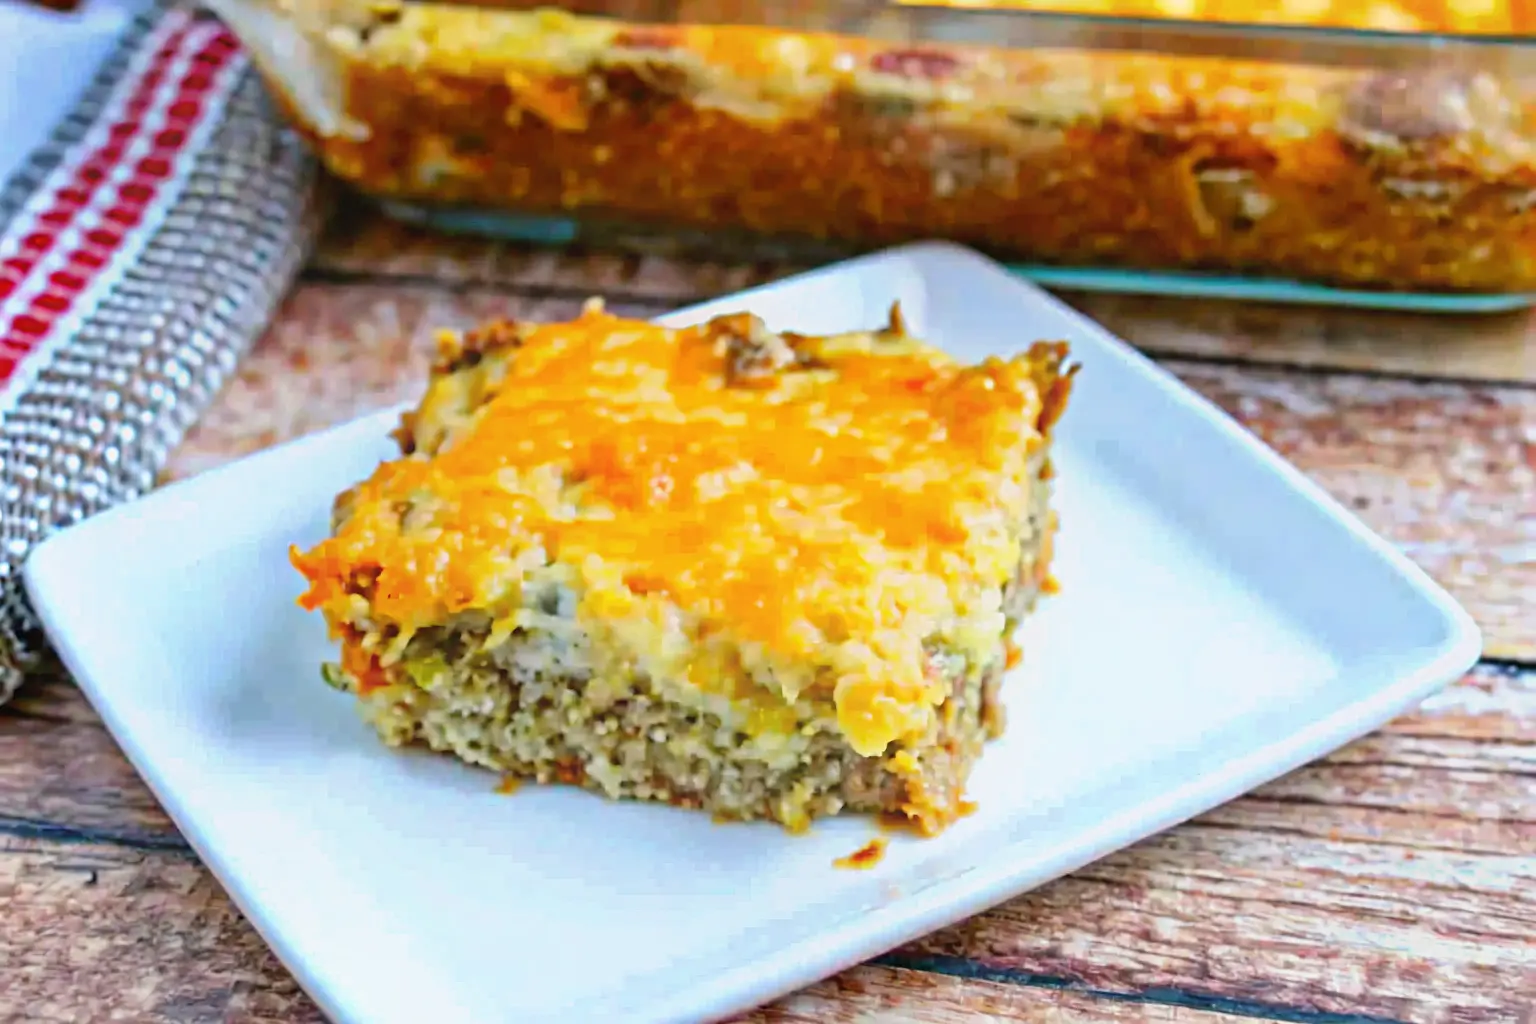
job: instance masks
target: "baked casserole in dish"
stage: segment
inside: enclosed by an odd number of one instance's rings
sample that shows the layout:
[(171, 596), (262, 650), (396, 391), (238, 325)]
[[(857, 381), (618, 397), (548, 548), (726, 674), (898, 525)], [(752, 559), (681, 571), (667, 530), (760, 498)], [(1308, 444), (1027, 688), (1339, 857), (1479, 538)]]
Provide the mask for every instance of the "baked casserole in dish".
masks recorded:
[[(584, 9), (670, 13), (675, 20), (648, 22), (507, 3), (490, 6), (371, 0), (212, 0), (251, 49), (277, 95), (333, 174), (377, 198), (447, 209), (509, 211), (871, 248), (921, 237), (944, 237), (1008, 259), (1059, 266), (1230, 272), (1368, 289), (1476, 293), (1536, 291), (1536, 169), (1521, 47), (1471, 43), (1376, 50), (1374, 41), (1314, 63), (1276, 59), (1250, 40), (1243, 57), (1034, 45), (1032, 14), (850, 3), (846, 19), (827, 3), (588, 3)], [(739, 22), (770, 13), (797, 27)], [(1121, 43), (1154, 31), (1120, 32)]]
[(908, 336), (898, 312), (883, 329), (821, 338), (775, 332), (745, 313), (678, 330), (614, 317), (593, 304), (574, 322), (541, 325), (499, 322), (445, 337), (426, 397), (398, 431), (402, 454), (337, 499), (332, 536), (292, 558), (309, 582), (302, 604), (322, 611), (342, 652), (327, 677), (352, 693), (387, 744), (419, 743), (512, 776), (578, 784), (607, 795), (701, 808), (723, 819), (773, 819), (794, 830), (839, 811), (894, 813), (932, 834), (965, 812), (964, 784), (986, 738), (1002, 730), (999, 682), (1018, 654), (1008, 638), (1052, 579), (1051, 438), (1073, 380), (1064, 344), (1036, 344), (1018, 356), (967, 366)]

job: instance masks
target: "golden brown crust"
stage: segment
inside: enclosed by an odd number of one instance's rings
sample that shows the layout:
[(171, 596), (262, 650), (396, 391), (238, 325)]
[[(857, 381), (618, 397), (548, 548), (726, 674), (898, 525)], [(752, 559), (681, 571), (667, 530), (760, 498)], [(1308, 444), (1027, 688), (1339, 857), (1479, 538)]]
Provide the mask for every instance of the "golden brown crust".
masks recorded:
[[(1536, 31), (1536, 4), (1529, 0), (1373, 0), (1369, 4), (1354, 0), (1106, 0), (923, 0), (925, 6), (1004, 9), (1125, 18), (1359, 29), (1410, 34), (1445, 33), (1476, 35), (1521, 35)], [(559, 6), (574, 13), (598, 14), (628, 19), (655, 17), (656, 7), (645, 0), (566, 0)], [(753, 6), (750, 2), (724, 5), (718, 0), (674, 0), (678, 20), (707, 22), (719, 17), (723, 6), (734, 12)], [(821, 14), (823, 5), (803, 1), (798, 8), (778, 0), (770, 6), (783, 19), (800, 19)], [(548, 0), (474, 0), (477, 6), (526, 10), (548, 5)]]
[(1048, 448), (1073, 372), (1065, 343), (1038, 342), (1018, 355), (966, 365), (908, 335), (898, 307), (880, 329), (821, 336), (776, 333), (752, 313), (729, 313), (684, 329), (610, 316), (594, 300), (576, 320), (542, 325), (499, 320), (460, 335), (444, 334), (427, 393), (397, 434), (404, 453), (337, 498), (331, 537), (290, 557), (311, 584), (299, 604), (322, 612), (342, 650), (326, 681), (357, 693), (386, 742), (422, 742), (502, 772), (581, 783), (618, 797), (670, 800), (731, 817), (772, 817), (794, 827), (841, 809), (901, 812), (932, 833), (961, 815), (968, 768), (998, 726), (996, 681), (1013, 661), (1007, 638), (1045, 586), (1052, 552)]
[(1138, 55), (952, 46), (892, 47), (873, 40), (740, 27), (630, 25), (608, 20), (412, 4), (392, 11), (390, 23), (364, 23), (346, 0), (333, 0), (349, 27), (326, 35), (343, 74), (347, 131), (312, 135), (330, 169), (371, 193), (392, 198), (582, 216), (632, 224), (746, 231), (862, 247), (938, 235), (1029, 262), (1258, 273), (1373, 288), (1497, 291), (1536, 288), (1536, 150), (1517, 96), (1490, 73), (1364, 71)]
[(431, 370), (433, 375), (451, 374), (476, 365), (488, 354), (517, 348), (523, 342), (523, 330), (518, 323), (509, 319), (502, 318), (489, 321), (465, 332), (443, 332), (438, 339), (438, 353)]
[(754, 728), (794, 739), (809, 700), (861, 756), (927, 733), (948, 687), (928, 666), (936, 644), (964, 658), (967, 678), (1001, 655), (1004, 622), (1021, 614), (1000, 606), (1025, 547), (1033, 567), (1045, 528), (1044, 452), (1071, 373), (1065, 344), (1039, 342), (1020, 354), (969, 365), (901, 333), (899, 310), (882, 329), (817, 337), (779, 334), (754, 315), (737, 312), (682, 330), (612, 316), (593, 304), (575, 321), (538, 325), (497, 321), (458, 337), (444, 336), (428, 392), (397, 433), (405, 457), (388, 461), (337, 502), (333, 535), (294, 561), (312, 583), (303, 604), (358, 630), (345, 673), (384, 686), (393, 667), (410, 681), (437, 672), (405, 657), (413, 638), (472, 613), (483, 615), (501, 638), (541, 625), (568, 603), (569, 628), (588, 636), (589, 671), (618, 693), (637, 669), (693, 700), (745, 701)]
[(941, 0), (952, 6), (1004, 6), (1030, 10), (1114, 15), (1119, 17), (1160, 18), (1273, 25), (1301, 25), (1413, 33), (1446, 32), (1477, 34), (1517, 34), (1530, 32), (1536, 25), (1536, 11), (1527, 0), (1378, 0), (1366, 4), (1356, 0), (1310, 0), (1304, 4), (1291, 0)]

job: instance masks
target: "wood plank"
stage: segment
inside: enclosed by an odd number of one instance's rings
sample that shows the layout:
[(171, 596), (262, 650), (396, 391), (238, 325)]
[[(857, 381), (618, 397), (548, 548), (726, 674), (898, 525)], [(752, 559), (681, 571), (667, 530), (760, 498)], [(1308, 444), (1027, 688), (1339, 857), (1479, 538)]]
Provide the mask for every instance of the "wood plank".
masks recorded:
[[(8, 926), (0, 932), (0, 960), (8, 983), (0, 992), (0, 1018), (37, 1022), (66, 1022), (100, 1019), (176, 1022), (320, 1022), (325, 1019), (203, 868), (188, 855), (124, 850), (116, 846), (11, 840), (0, 845), (0, 913)], [(1043, 1024), (1163, 1022), (1170, 1024), (1217, 1024), (1234, 1019), (1218, 1012), (1171, 1004), (1168, 996), (1145, 1002), (1036, 986), (1005, 984), (878, 966), (858, 967), (736, 1019), (764, 1024), (887, 1022), (1012, 1021)]]
[(973, 1024), (1008, 1021), (1023, 1024), (1203, 1024), (1234, 1024), (1239, 1020), (1268, 1019), (1262, 1010), (1231, 1016), (1226, 1013), (1175, 1003), (1173, 993), (1161, 1001), (1121, 999), (1042, 985), (997, 982), (880, 965), (865, 965), (851, 970), (736, 1019), (744, 1024), (862, 1024), (873, 1021), (891, 1024)]
[(1413, 713), (1402, 716), (1389, 723), (1385, 731), (1395, 734), (1536, 743), (1536, 674), (1514, 666), (1498, 667), (1484, 665), (1425, 701)]
[[(1536, 660), (1536, 517), (1528, 511), (1536, 508), (1536, 390), (1480, 384), (1444, 383), (1240, 368), (1170, 360), (1168, 365), (1190, 384), (1216, 401), (1404, 549), (1462, 601), (1484, 629), (1490, 656)], [(173, 458), (167, 476), (182, 476), (414, 395), (420, 386), (436, 327), (464, 325), (494, 314), (533, 318), (569, 316), (580, 306), (577, 295), (534, 297), (475, 288), (312, 282), (296, 288), (270, 331)], [(652, 314), (664, 306), (647, 297), (615, 304), (617, 311)]]
[(99, 724), (76, 722), (33, 722), (8, 715), (0, 718), (0, 834), (51, 834), (61, 827), (99, 840), (152, 848), (184, 846), (169, 818), (119, 751), (115, 743)]
[(0, 975), (0, 1019), (31, 1022), (132, 1021), (319, 1024), (325, 1020), (205, 869), (187, 852), (130, 850), (113, 844), (65, 843), (0, 837)]
[(595, 294), (611, 298), (657, 303), (663, 310), (774, 280), (805, 267), (790, 264), (644, 256), (601, 251), (586, 252), (499, 242), (470, 236), (453, 236), (402, 225), (353, 202), (341, 204), (307, 269), (323, 279), (338, 278), (386, 284), (400, 279), (459, 287), (476, 286), (511, 292), (582, 298)]
[(1067, 878), (914, 945), (894, 962), (923, 966), (927, 957), (980, 962), (1003, 971), (1060, 978), (1096, 989), (1138, 992), (1171, 988), (1332, 1013), (1380, 1016), (1420, 1022), (1515, 1022), (1527, 1008), (1536, 983), (1536, 863), (1532, 856), (1430, 853), (1393, 844), (1301, 838), (1196, 823), (1105, 859)]
[(186, 845), (165, 812), (126, 759), (80, 691), (60, 669), (28, 680), (12, 702), (0, 708), (0, 836), (65, 836), (147, 849), (186, 849)]
[(1142, 993), (1167, 988), (1328, 1013), (1374, 1015), (1417, 1022), (1523, 1021), (1536, 983), (1536, 674), (1485, 666), (1380, 732), (1183, 826), (901, 951), (894, 962), (939, 969), (952, 962), (994, 968), (1005, 976), (1045, 976), (1096, 989)]
[[(1212, 357), (1248, 362), (1470, 380), (1536, 383), (1536, 310), (1468, 317), (1203, 300), (1061, 292), (1062, 299), (1135, 344), (1155, 354)], [(805, 268), (785, 263), (744, 264), (698, 259), (583, 253), (445, 235), (399, 224), (353, 201), (345, 204), (310, 265), (314, 275), (414, 279), (571, 295), (597, 293), (677, 306), (764, 282)]]
[(1073, 293), (1061, 297), (1120, 336), (1154, 355), (1210, 357), (1249, 363), (1435, 378), (1536, 384), (1536, 315), (1529, 311), (1493, 315), (1457, 316), (1139, 296)]
[(49, 659), (36, 669), (26, 683), (8, 703), (0, 708), (0, 715), (7, 714), (29, 719), (59, 722), (81, 722), (100, 725), (99, 716), (74, 685), (68, 673), (56, 659)]
[[(1370, 1014), (1416, 1022), (1513, 1021), (1536, 970), (1536, 810), (1530, 795), (1536, 771), (1536, 674), (1485, 665), (1382, 731), (1188, 824), (896, 953), (891, 963), (968, 974), (961, 1007), (1010, 1019), (1120, 1019), (1197, 1020), (1193, 1017), (1142, 1015), (1091, 993), (1120, 993), (1153, 1010), (1190, 1005), (1241, 1012)], [(73, 688), (57, 683), (25, 691), (0, 719), (0, 846), (110, 853), (114, 871), (147, 864), (148, 882), (114, 874), (118, 892), (161, 892), (167, 919), (219, 918), (202, 887), (164, 881), (189, 855), (125, 764), (113, 763), (116, 748)], [(954, 1009), (928, 976), (862, 983), (855, 979), (817, 987), (751, 1019), (799, 1021), (848, 1000), (875, 1019), (941, 1019)], [(0, 867), (0, 920), (49, 919), (50, 957), (69, 958), (72, 948), (105, 949), (90, 906), (75, 905), (70, 873), (51, 867), (24, 890), (8, 889)], [(1041, 983), (1081, 990), (1094, 1002), (1053, 1004), (1013, 990)], [(171, 974), (202, 969), (166, 953), (155, 986), (172, 986)], [(55, 835), (15, 825), (45, 816)], [(971, 987), (989, 977), (1004, 984), (978, 995)], [(140, 844), (133, 850), (99, 841), (105, 835)], [(874, 986), (857, 1000), (847, 984)], [(111, 927), (131, 927), (126, 909)], [(242, 989), (253, 1000), (269, 988)]]
[(1513, 659), (1536, 659), (1536, 483), (1536, 390), (1206, 365), (1169, 359), (1165, 364), (1195, 389), (1205, 394), (1333, 494), (1375, 530), (1396, 543), (1461, 601), (1482, 627), (1488, 656)]

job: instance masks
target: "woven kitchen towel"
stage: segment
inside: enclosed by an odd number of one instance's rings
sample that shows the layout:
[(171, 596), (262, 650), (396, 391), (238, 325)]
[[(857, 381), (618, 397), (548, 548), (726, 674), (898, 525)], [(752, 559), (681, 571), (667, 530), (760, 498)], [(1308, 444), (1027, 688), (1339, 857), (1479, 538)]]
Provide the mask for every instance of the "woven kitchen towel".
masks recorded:
[(308, 251), (321, 218), (315, 168), (301, 141), (281, 124), (234, 37), (213, 17), (173, 3), (157, 6), (135, 21), (71, 115), (0, 191), (0, 607), (0, 702), (9, 699), (44, 649), (40, 628), (23, 592), (20, 569), (30, 550), (53, 530), (151, 489), (158, 470), (268, 321)]

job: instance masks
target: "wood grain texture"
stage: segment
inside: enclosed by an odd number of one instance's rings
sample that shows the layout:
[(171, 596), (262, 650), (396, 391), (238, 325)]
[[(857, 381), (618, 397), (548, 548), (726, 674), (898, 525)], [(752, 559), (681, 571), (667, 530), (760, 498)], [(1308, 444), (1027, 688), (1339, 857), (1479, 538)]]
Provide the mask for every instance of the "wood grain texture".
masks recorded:
[(1173, 1003), (1124, 999), (1042, 984), (1026, 985), (967, 978), (880, 965), (864, 965), (735, 1019), (743, 1024), (851, 1024), (878, 1021), (884, 1024), (971, 1024), (1008, 1021), (1023, 1024), (1130, 1024), (1136, 1022), (1167, 1024), (1235, 1024), (1247, 1017)]
[(1529, 311), (1492, 315), (1450, 316), (1252, 303), (1222, 302), (1144, 296), (1063, 294), (1064, 299), (1123, 338), (1154, 355), (1194, 356), (1239, 362), (1432, 378), (1536, 384), (1536, 315)]
[[(186, 853), (127, 851), (117, 846), (11, 839), (0, 844), (0, 911), (6, 923), (0, 938), (0, 962), (7, 983), (0, 996), (2, 1019), (36, 1024), (110, 1020), (179, 1024), (218, 1021), (228, 1024), (318, 1024), (325, 1019), (197, 862)], [(1051, 987), (998, 983), (881, 966), (864, 965), (735, 1019), (746, 1024), (852, 1024), (856, 1022), (910, 1022), (1013, 1021), (1035, 1024), (1162, 1022), (1169, 1024), (1215, 1024), (1244, 1018), (1158, 1001), (1137, 1001)], [(26, 934), (30, 942), (9, 941)]]
[(18, 1022), (150, 1021), (177, 1024), (204, 1022), (310, 1024), (324, 1019), (205, 869), (188, 852), (127, 849), (117, 844), (0, 837), (0, 1019)]
[[(1536, 384), (1536, 311), (1470, 316), (1407, 314), (1270, 304), (1062, 292), (1061, 298), (1128, 340), (1152, 353), (1315, 368), (1330, 368), (1425, 377)], [(353, 201), (345, 204), (312, 263), (311, 272), (322, 277), (399, 278), (512, 289), (525, 294), (585, 295), (594, 293), (675, 307), (771, 280), (806, 268), (788, 264), (745, 264), (596, 253), (574, 256), (559, 251), (466, 237), (450, 238), (394, 222)]]
[(1372, 378), (1348, 374), (1300, 374), (1290, 371), (1205, 365), (1167, 359), (1165, 365), (1236, 418), (1357, 513), (1371, 527), (1400, 546), (1465, 605), (1485, 632), (1485, 651), (1494, 658), (1536, 659), (1536, 404), (1536, 391), (1520, 388)]
[(1059, 978), (1096, 989), (1137, 992), (1168, 989), (1325, 1013), (1347, 1013), (1427, 1022), (1514, 1021), (1522, 994), (1536, 991), (1536, 948), (1531, 931), (1536, 868), (1529, 856), (1429, 854), (1384, 843), (1288, 837), (1199, 823), (1116, 854), (1030, 896), (927, 939), (898, 962), (921, 966), (976, 962), (1018, 974)]
[(1166, 990), (1327, 1014), (1361, 1015), (1418, 1022), (1521, 1022), (1536, 1002), (1536, 740), (1536, 674), (1484, 667), (1382, 731), (1193, 821), (900, 952), (894, 962), (936, 970), (953, 969), (995, 977), (1044, 977), (1087, 988), (1143, 994)]
[(574, 253), (556, 249), (509, 244), (470, 236), (451, 236), (409, 227), (375, 213), (354, 201), (343, 201), (308, 268), (310, 278), (430, 282), (440, 287), (478, 286), (525, 295), (551, 295), (580, 298), (600, 294), (610, 299), (649, 302), (670, 308), (764, 283), (805, 268), (788, 264), (681, 259), (600, 252)]

